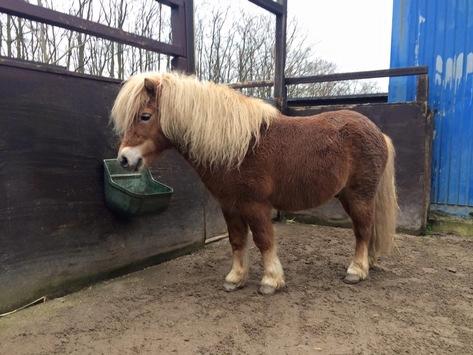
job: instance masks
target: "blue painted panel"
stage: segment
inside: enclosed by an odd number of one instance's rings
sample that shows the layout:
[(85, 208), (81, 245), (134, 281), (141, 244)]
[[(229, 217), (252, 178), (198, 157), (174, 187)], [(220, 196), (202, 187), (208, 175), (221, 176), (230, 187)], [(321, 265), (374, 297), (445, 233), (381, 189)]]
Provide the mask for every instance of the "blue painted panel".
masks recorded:
[[(394, 0), (391, 54), (391, 67), (425, 65), (429, 66), (429, 104), (434, 113), (434, 130), (432, 166), (432, 202), (437, 204), (461, 206), (473, 206), (473, 0)], [(414, 78), (391, 78), (389, 88), (389, 102), (411, 101), (415, 99), (416, 83)]]

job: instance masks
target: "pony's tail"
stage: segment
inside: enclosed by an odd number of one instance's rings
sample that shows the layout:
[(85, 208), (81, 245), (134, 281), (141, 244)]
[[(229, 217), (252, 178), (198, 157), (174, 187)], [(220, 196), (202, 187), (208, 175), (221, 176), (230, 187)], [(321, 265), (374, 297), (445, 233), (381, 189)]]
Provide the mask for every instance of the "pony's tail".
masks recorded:
[(370, 241), (369, 254), (371, 262), (375, 262), (377, 257), (383, 254), (389, 254), (393, 246), (396, 227), (396, 223), (398, 211), (398, 207), (395, 180), (395, 168), (394, 164), (395, 156), (395, 150), (392, 141), (387, 135), (383, 135), (388, 149), (388, 156), (386, 166), (379, 183), (375, 198), (375, 206), (373, 230), (372, 237)]

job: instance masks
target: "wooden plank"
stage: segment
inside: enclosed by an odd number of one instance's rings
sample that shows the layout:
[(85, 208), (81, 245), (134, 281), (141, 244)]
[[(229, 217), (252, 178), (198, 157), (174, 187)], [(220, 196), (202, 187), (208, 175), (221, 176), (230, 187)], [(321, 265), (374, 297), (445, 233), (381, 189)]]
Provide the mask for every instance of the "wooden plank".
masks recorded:
[[(402, 68), (370, 71), (339, 73), (324, 75), (297, 77), (288, 77), (284, 79), (285, 85), (294, 85), (308, 83), (328, 82), (333, 81), (354, 80), (374, 78), (403, 76), (420, 75), (424, 75), (427, 71), (427, 67), (410, 67), (406, 68)], [(227, 85), (237, 89), (243, 88), (262, 87), (269, 87), (274, 86), (275, 82), (270, 80), (263, 80), (259, 81), (241, 82), (229, 84)]]
[[(384, 104), (374, 104), (357, 105), (345, 106), (326, 106), (306, 110), (302, 109), (297, 111), (298, 115), (308, 116), (323, 112), (341, 109), (352, 109), (365, 115), (380, 127), (382, 131), (391, 137), (396, 149), (396, 175), (400, 210), (400, 214), (398, 226), (402, 229), (414, 233), (419, 233), (425, 228), (428, 205), (428, 197), (430, 186), (430, 152), (428, 148), (431, 140), (432, 132), (428, 117), (425, 116), (421, 105), (414, 103)], [(319, 223), (324, 221), (329, 224), (346, 225), (350, 223), (349, 219), (337, 201), (316, 209), (304, 211), (296, 214), (301, 218)], [(292, 114), (296, 114), (295, 110)]]
[(383, 103), (388, 101), (388, 93), (377, 93), (375, 94), (349, 95), (331, 96), (311, 97), (289, 98), (287, 100), (287, 104), (289, 108), (294, 107), (301, 107), (325, 105), (353, 104), (372, 103)]
[(91, 21), (35, 5), (30, 4), (24, 1), (12, 0), (2, 0), (0, 3), (0, 12), (59, 27), (91, 35), (140, 48), (173, 56), (185, 56), (185, 49), (182, 42), (175, 42), (172, 44), (161, 42), (148, 38), (140, 36)]
[(282, 12), (278, 13), (276, 19), (276, 29), (275, 52), (275, 65), (274, 88), (274, 97), (281, 112), (285, 112), (286, 108), (286, 100), (287, 98), (285, 80), (286, 43), (287, 12), (287, 0), (282, 0)]
[(194, 28), (194, 4), (193, 0), (186, 0), (184, 4), (185, 16), (185, 43), (186, 51), (187, 69), (187, 73), (191, 74), (195, 74), (195, 50), (194, 45), (195, 47)]
[(174, 7), (181, 6), (185, 0), (155, 0), (158, 2), (162, 4), (170, 7)]
[(274, 86), (274, 81), (270, 80), (263, 80), (259, 81), (254, 81), (244, 82), (232, 83), (226, 84), (232, 88), (237, 89), (247, 88), (266, 87), (270, 87)]
[[(271, 0), (249, 0), (249, 1), (262, 8), (272, 13), (277, 15), (281, 15), (285, 13), (284, 6), (279, 3), (276, 2)], [(284, 1), (285, 3), (285, 0), (281, 0)]]
[(123, 81), (116, 79), (99, 76), (96, 76), (88, 74), (83, 74), (76, 72), (69, 71), (64, 67), (36, 62), (21, 60), (14, 58), (0, 57), (0, 66), (24, 69), (30, 71), (36, 71), (45, 72), (53, 74), (64, 75), (68, 77), (72, 77), (111, 83), (119, 84)]
[(417, 91), (416, 100), (419, 104), (426, 105), (427, 105), (428, 95), (428, 88), (429, 90), (428, 83), (428, 78), (427, 74), (422, 74), (417, 77)]
[(0, 65), (0, 286), (0, 313), (44, 295), (60, 294), (122, 270), (128, 270), (152, 263), (203, 245), (203, 240), (207, 234), (204, 207), (208, 199), (207, 191), (190, 165), (176, 151), (168, 151), (160, 157), (153, 168), (156, 178), (173, 187), (175, 192), (168, 209), (159, 215), (144, 216), (125, 220), (119, 218), (107, 209), (104, 203), (102, 159), (116, 156), (118, 142), (108, 122), (110, 109), (119, 87), (119, 83), (77, 77), (73, 75), (50, 73), (43, 71)]
[(195, 72), (194, 38), (193, 9), (193, 0), (185, 0), (181, 6), (171, 7), (171, 30), (173, 42), (181, 44), (184, 49), (184, 53), (183, 56), (173, 58), (171, 63), (173, 70), (179, 70), (191, 74)]
[(427, 74), (429, 68), (425, 67), (407, 67), (405, 68), (399, 68), (379, 70), (354, 72), (346, 73), (341, 73), (322, 75), (299, 77), (290, 77), (286, 78), (286, 84), (289, 85), (313, 83), (327, 82), (349, 80), (354, 80), (375, 78), (405, 76)]

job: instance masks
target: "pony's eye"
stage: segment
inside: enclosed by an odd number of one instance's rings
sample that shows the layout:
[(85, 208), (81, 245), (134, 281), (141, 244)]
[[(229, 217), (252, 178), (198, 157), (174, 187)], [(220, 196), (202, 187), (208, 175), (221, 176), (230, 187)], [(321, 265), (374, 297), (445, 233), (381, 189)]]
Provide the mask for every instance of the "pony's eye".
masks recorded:
[(140, 117), (141, 121), (146, 121), (150, 120), (151, 116), (151, 114), (149, 113), (142, 113)]

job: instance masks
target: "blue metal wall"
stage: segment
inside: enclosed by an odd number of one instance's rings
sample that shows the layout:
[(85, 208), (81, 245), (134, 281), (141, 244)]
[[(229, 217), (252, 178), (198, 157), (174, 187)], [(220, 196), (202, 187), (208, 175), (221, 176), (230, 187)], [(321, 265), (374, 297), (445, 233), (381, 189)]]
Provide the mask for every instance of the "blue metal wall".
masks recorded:
[[(391, 54), (391, 67), (425, 65), (429, 66), (429, 104), (434, 113), (434, 125), (432, 175), (432, 189), (431, 196), (433, 207), (457, 214), (465, 214), (472, 211), (473, 201), (473, 0), (394, 0)], [(390, 80), (389, 97), (390, 102), (411, 101), (415, 98), (415, 78), (394, 78)]]

